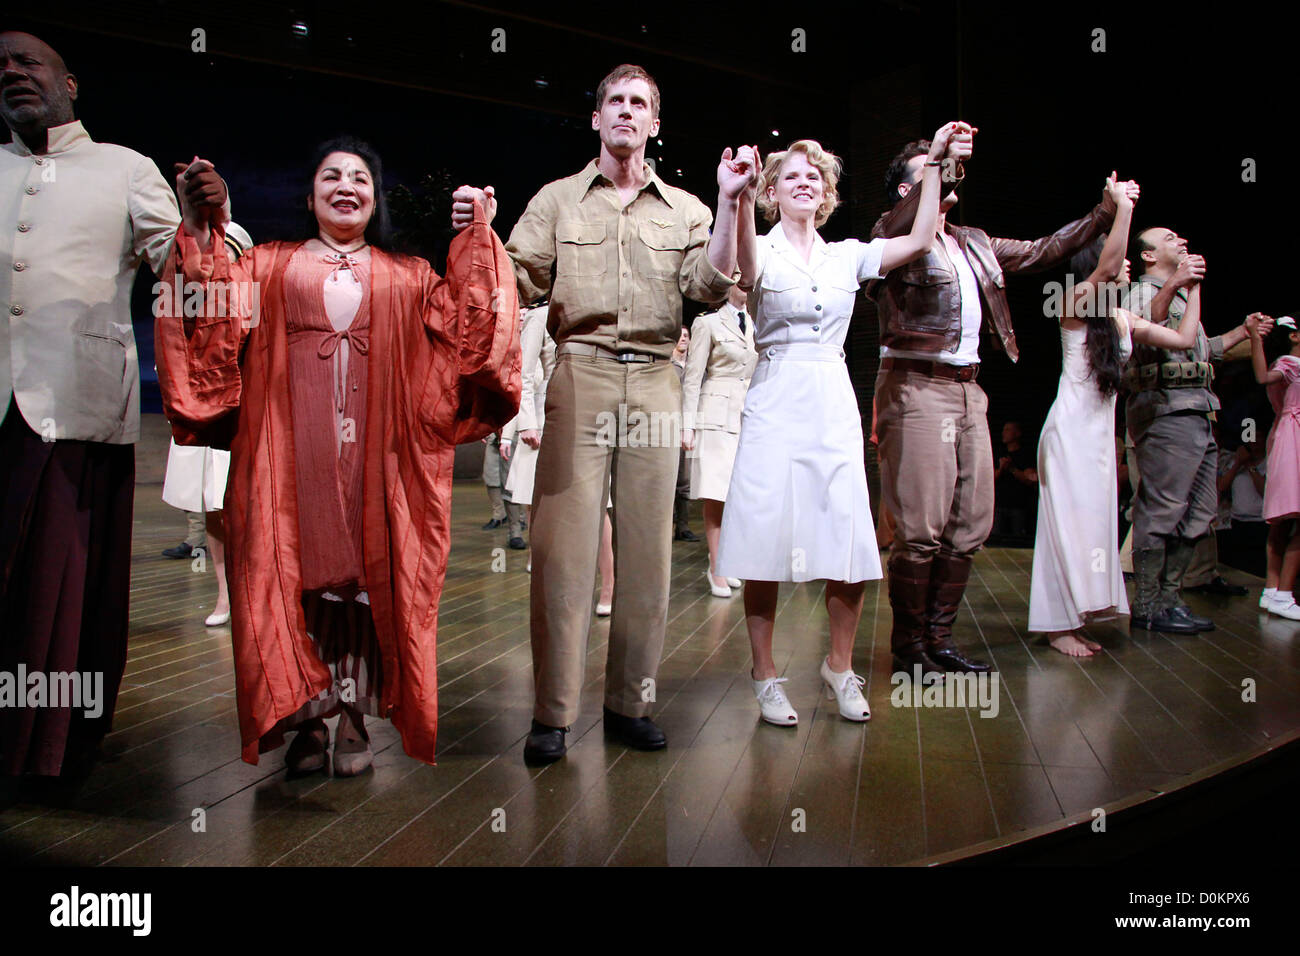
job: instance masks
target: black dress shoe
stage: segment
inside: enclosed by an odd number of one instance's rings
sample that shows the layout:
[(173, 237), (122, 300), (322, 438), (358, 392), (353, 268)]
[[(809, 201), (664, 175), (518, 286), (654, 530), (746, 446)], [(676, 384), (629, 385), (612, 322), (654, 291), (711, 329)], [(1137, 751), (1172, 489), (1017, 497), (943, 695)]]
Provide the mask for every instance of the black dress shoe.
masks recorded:
[(981, 660), (967, 657), (954, 647), (938, 648), (930, 647), (926, 652), (930, 659), (946, 671), (954, 672), (986, 673), (992, 670), (992, 666)]
[(641, 750), (650, 751), (666, 748), (666, 737), (660, 728), (648, 717), (627, 717), (604, 707), (604, 730), (607, 737), (614, 737), (626, 746)]
[(682, 529), (674, 533), (673, 540), (677, 540), (694, 542), (701, 541), (700, 537), (688, 529)]
[(542, 766), (555, 762), (566, 755), (565, 737), (568, 727), (553, 727), (542, 723), (534, 719), (531, 726), (531, 730), (524, 748), (524, 763), (529, 766)]
[(482, 530), (492, 530), (501, 527), (507, 523), (507, 519), (503, 518), (499, 519), (493, 518), (484, 525), (482, 526)]
[(1186, 634), (1199, 633), (1202, 629), (1185, 618), (1173, 615), (1169, 609), (1162, 609), (1149, 616), (1131, 615), (1130, 620), (1131, 628), (1142, 629), (1167, 633)]
[(1211, 619), (1196, 614), (1186, 605), (1179, 606), (1169, 609), (1168, 613), (1172, 618), (1185, 621), (1191, 624), (1199, 631), (1203, 632), (1215, 630), (1215, 625)]
[(163, 556), (170, 558), (181, 559), (189, 558), (193, 556), (194, 550), (189, 544), (184, 542), (172, 548), (166, 549), (161, 552)]
[(1220, 576), (1216, 576), (1204, 584), (1195, 586), (1187, 589), (1195, 592), (1223, 596), (1232, 596), (1237, 597), (1244, 596), (1248, 593), (1247, 588), (1232, 584)]
[(518, 536), (512, 536), (508, 542), (508, 547), (515, 550), (526, 550), (527, 545), (523, 538)]
[(902, 671), (912, 677), (916, 666), (920, 665), (922, 675), (930, 673), (944, 674), (946, 670), (933, 661), (925, 651), (918, 650), (901, 653), (894, 653), (893, 658), (893, 667), (895, 673)]

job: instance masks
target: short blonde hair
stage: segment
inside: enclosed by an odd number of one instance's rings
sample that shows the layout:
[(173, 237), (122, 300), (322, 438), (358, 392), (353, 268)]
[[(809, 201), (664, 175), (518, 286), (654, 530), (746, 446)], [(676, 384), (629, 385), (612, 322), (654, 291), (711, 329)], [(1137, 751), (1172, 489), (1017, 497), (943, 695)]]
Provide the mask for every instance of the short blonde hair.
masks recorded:
[(803, 153), (810, 164), (819, 171), (823, 183), (824, 199), (814, 218), (815, 228), (822, 226), (841, 202), (836, 188), (842, 171), (842, 163), (839, 157), (825, 149), (816, 140), (804, 139), (793, 143), (784, 151), (770, 153), (765, 162), (757, 198), (757, 205), (768, 222), (774, 224), (780, 220), (779, 205), (767, 195), (769, 188), (775, 187), (785, 161), (795, 152)]

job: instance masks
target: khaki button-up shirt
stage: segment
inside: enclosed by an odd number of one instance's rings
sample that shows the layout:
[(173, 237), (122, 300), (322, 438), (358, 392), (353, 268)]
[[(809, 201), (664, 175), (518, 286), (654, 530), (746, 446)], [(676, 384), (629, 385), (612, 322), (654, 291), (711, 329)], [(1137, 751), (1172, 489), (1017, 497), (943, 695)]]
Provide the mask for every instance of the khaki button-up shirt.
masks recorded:
[(707, 303), (722, 301), (733, 282), (709, 262), (707, 252), (712, 214), (700, 200), (684, 190), (667, 185), (646, 165), (646, 182), (630, 203), (623, 207), (616, 186), (600, 173), (594, 160), (579, 174), (547, 184), (530, 202), (505, 245), (514, 262), (522, 301), (533, 301), (550, 294), (548, 329), (558, 344), (570, 342), (598, 345), (610, 350), (639, 352), (670, 358), (682, 327), (682, 295)]
[(146, 260), (157, 273), (163, 268), (181, 216), (174, 194), (153, 160), (125, 147), (93, 142), (78, 121), (49, 129), (47, 154), (35, 155), (18, 139), (0, 147), (0, 306), (5, 314), (0, 326), (0, 409), (8, 410), (11, 394), (30, 427), (48, 439), (78, 439), (119, 444), (136, 442), (139, 434), (139, 374), (130, 307), (130, 293), (139, 263)]

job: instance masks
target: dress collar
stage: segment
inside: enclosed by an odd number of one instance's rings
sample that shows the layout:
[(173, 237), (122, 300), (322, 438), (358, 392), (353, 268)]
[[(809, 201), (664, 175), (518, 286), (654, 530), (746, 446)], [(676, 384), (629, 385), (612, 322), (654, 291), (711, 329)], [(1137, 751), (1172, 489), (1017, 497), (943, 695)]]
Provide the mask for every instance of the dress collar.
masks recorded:
[(784, 231), (782, 222), (778, 221), (768, 234), (773, 249), (802, 271), (809, 274), (813, 273), (820, 263), (821, 259), (827, 255), (829, 251), (828, 245), (818, 232), (814, 231), (814, 242), (809, 261), (805, 262), (801, 254), (792, 245)]
[[(47, 132), (47, 149), (45, 155), (52, 155), (68, 151), (84, 142), (92, 142), (79, 119), (72, 122), (49, 128)], [(29, 156), (33, 153), (17, 133), (12, 136), (12, 145), (18, 156)]]

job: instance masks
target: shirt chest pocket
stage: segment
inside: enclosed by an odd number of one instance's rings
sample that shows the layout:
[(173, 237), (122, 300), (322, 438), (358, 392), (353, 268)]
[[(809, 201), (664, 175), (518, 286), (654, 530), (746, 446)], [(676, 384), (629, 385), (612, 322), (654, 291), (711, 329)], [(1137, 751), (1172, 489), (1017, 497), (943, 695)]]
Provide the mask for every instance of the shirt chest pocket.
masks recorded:
[(957, 292), (955, 275), (941, 268), (923, 267), (900, 272), (899, 290), (902, 298), (901, 309), (903, 316), (901, 324), (905, 327), (936, 330), (947, 330), (949, 318), (943, 306)]
[(649, 222), (640, 224), (639, 235), (643, 256), (637, 272), (650, 277), (676, 281), (680, 273), (685, 254), (688, 236), (687, 228), (679, 225), (661, 226)]
[(603, 275), (607, 270), (605, 238), (606, 234), (605, 224), (574, 221), (560, 221), (556, 228), (556, 264), (557, 276), (573, 276), (586, 277)]
[(795, 276), (781, 272), (765, 271), (757, 290), (760, 296), (760, 307), (765, 318), (780, 319), (789, 319), (811, 309), (810, 298), (811, 294), (810, 287)]

